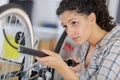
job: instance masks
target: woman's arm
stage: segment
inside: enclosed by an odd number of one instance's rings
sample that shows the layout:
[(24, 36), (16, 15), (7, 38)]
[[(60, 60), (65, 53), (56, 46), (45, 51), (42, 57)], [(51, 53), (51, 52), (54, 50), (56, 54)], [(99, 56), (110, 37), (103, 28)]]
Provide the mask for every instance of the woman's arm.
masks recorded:
[(59, 69), (55, 69), (64, 77), (65, 80), (80, 80), (78, 75), (72, 71), (69, 67), (69, 66), (66, 65), (66, 63), (61, 66), (57, 68)]
[(72, 71), (69, 67), (63, 60), (60, 55), (57, 54), (51, 51), (47, 50), (41, 50), (44, 52), (49, 55), (49, 56), (41, 58), (37, 57), (36, 58), (38, 61), (39, 62), (43, 63), (44, 65), (49, 66), (56, 69), (63, 77), (65, 80), (80, 80), (78, 75)]

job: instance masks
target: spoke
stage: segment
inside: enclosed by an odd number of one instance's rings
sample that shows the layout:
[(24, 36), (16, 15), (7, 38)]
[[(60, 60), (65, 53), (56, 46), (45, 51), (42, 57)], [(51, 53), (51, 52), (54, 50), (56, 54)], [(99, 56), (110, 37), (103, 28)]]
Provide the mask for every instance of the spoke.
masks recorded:
[[(6, 75), (4, 74), (0, 75), (0, 78), (1, 80), (4, 79), (2, 80), (6, 79), (16, 77), (15, 74), (19, 71), (13, 71), (15, 72), (6, 73)], [(19, 74), (18, 73), (18, 75), (19, 75)]]
[(21, 25), (23, 28), (22, 33), (20, 35), (20, 39), (18, 43), (19, 46), (21, 42), (25, 37), (25, 26)]
[(15, 27), (17, 25), (17, 21), (18, 21), (17, 17), (15, 17)]
[(14, 75), (16, 76), (22, 72), (24, 71), (21, 71), (24, 66), (24, 64), (22, 64), (19, 71)]
[[(31, 23), (28, 16), (27, 15), (22, 9), (17, 6), (8, 4), (9, 5), (3, 6), (3, 9), (1, 9), (2, 6), (0, 8), (1, 10), (0, 15), (0, 24), (2, 28), (1, 27), (1, 31), (3, 31), (2, 35), (3, 37), (3, 45), (0, 46), (3, 47), (3, 50), (1, 51), (0, 60), (4, 62), (2, 62), (3, 65), (0, 76), (1, 79), (0, 80), (11, 80), (11, 78), (16, 77), (21, 77), (21, 80), (29, 80), (31, 73), (32, 68), (33, 70), (35, 63), (33, 66), (30, 64), (33, 64), (32, 61), (33, 58), (31, 56), (19, 54), (18, 52), (18, 55), (16, 49), (17, 51), (18, 46), (24, 46), (29, 47), (29, 48), (33, 47), (33, 44), (31, 46), (31, 43), (33, 43), (33, 33)], [(19, 37), (18, 35), (19, 40), (20, 41), (16, 42), (17, 38), (17, 35), (15, 35), (19, 32), (21, 32), (20, 35), (20, 39)], [(24, 40), (25, 39), (25, 40), (24, 42), (27, 44), (23, 45), (25, 44), (22, 41)], [(23, 58), (25, 58), (25, 61), (23, 61)], [(25, 38), (25, 37), (27, 37), (26, 40)], [(22, 43), (23, 43), (22, 45), (21, 43)]]
[[(22, 71), (22, 72), (26, 72), (32, 69), (33, 68), (35, 68), (33, 67), (40, 63), (37, 62), (32, 65), (34, 66), (29, 67), (28, 70)], [(21, 71), (20, 71), (16, 73), (15, 76), (16, 76), (21, 73)], [(20, 70), (21, 70), (23, 66), (22, 66)]]
[(8, 67), (8, 62), (6, 62), (6, 64), (4, 68), (5, 72), (4, 74), (5, 74), (3, 77), (3, 80), (5, 79), (6, 74), (7, 75)]
[(12, 21), (12, 19), (13, 15), (10, 15), (10, 19), (9, 19), (8, 23), (9, 25)]
[(10, 75), (12, 75), (11, 70), (12, 72), (15, 68), (14, 67), (15, 63), (12, 63), (10, 71), (10, 73), (8, 77), (10, 78), (11, 76)]

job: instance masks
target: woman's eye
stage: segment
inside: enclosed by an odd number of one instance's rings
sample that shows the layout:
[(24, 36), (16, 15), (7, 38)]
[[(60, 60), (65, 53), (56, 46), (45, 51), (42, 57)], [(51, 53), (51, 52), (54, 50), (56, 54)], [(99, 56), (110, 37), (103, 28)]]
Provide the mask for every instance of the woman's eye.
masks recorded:
[(73, 23), (72, 21), (72, 25), (77, 25), (78, 23), (74, 21)]
[(63, 25), (63, 28), (67, 28), (67, 26), (65, 25)]

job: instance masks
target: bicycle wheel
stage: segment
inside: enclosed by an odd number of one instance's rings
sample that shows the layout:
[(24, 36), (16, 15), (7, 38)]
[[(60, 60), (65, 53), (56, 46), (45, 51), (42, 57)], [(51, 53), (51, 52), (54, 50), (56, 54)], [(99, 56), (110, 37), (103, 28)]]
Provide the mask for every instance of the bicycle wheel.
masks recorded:
[[(0, 37), (1, 35), (0, 42), (1, 40), (0, 45), (0, 80), (18, 80), (18, 77), (16, 76), (19, 76), (20, 80), (29, 80), (31, 74), (31, 70), (29, 70), (30, 66), (32, 66), (33, 62), (33, 57), (28, 55), (22, 54), (17, 52), (17, 48), (20, 46), (24, 46), (29, 48), (33, 48), (34, 42), (34, 38), (33, 29), (31, 23), (31, 22), (28, 16), (23, 9), (19, 6), (15, 4), (8, 4), (0, 7)], [(29, 71), (26, 71), (27, 70)]]
[[(80, 54), (80, 46), (79, 46), (67, 35), (66, 31), (64, 31), (59, 40), (55, 49), (55, 52), (58, 53), (59, 53), (59, 54), (63, 59), (67, 59), (72, 57), (77, 56)], [(53, 70), (52, 75), (53, 73), (52, 78), (52, 80), (64, 80), (62, 76), (55, 70)]]

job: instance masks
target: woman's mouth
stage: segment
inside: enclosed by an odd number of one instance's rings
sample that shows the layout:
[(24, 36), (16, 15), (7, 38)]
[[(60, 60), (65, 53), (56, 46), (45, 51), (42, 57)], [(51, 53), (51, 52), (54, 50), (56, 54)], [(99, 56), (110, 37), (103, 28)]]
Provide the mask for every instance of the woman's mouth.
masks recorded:
[(80, 37), (78, 37), (71, 38), (75, 41), (79, 39), (79, 38)]

